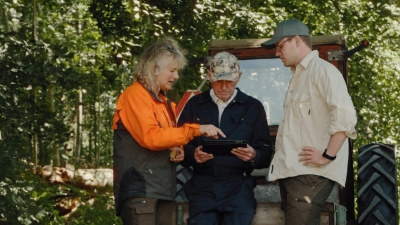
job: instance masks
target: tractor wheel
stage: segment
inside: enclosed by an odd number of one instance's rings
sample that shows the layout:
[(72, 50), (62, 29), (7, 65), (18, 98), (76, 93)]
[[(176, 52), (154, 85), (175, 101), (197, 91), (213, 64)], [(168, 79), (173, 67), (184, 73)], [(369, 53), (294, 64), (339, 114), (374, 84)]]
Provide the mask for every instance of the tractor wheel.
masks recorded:
[(398, 225), (399, 214), (398, 209), (398, 199), (396, 169), (395, 150), (393, 146), (379, 143), (374, 143), (359, 147), (358, 164), (358, 225)]
[(192, 177), (193, 171), (191, 167), (185, 167), (180, 164), (179, 163), (176, 169), (177, 187), (177, 189), (175, 201), (178, 202), (188, 202), (188, 200), (183, 189), (184, 184)]

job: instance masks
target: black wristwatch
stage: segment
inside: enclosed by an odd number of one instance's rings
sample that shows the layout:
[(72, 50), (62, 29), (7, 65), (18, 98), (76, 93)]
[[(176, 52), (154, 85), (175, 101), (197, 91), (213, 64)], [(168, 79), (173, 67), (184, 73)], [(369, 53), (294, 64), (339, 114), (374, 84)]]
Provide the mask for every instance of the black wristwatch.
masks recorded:
[(324, 151), (322, 156), (327, 159), (331, 160), (332, 161), (336, 159), (336, 156), (330, 156), (326, 153), (327, 151), (327, 149), (324, 150), (326, 151)]

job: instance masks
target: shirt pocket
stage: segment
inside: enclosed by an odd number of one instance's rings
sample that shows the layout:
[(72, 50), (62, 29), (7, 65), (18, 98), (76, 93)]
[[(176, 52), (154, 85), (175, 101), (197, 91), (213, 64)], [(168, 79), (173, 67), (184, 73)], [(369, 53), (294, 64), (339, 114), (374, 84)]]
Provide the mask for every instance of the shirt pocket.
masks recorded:
[(304, 118), (308, 118), (311, 113), (311, 98), (309, 93), (300, 93), (292, 95), (292, 100), (293, 108), (292, 106), (293, 111), (293, 115), (296, 117), (306, 119)]
[(254, 128), (256, 125), (257, 120), (259, 115), (257, 113), (258, 111), (251, 108), (243, 111), (235, 111), (235, 112), (231, 114), (230, 119), (232, 123), (228, 126), (230, 126), (228, 130), (232, 131), (230, 138), (231, 137), (232, 138), (248, 140), (250, 139), (250, 135), (254, 132)]

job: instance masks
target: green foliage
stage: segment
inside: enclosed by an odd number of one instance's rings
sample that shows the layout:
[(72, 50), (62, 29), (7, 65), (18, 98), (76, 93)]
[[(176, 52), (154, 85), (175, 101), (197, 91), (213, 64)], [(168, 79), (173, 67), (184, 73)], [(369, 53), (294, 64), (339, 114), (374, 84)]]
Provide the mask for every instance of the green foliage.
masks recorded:
[[(310, 27), (313, 35), (343, 34), (349, 48), (355, 47), (365, 38), (371, 45), (349, 59), (349, 90), (358, 113), (357, 138), (354, 143), (355, 155), (358, 147), (373, 142), (396, 144), (400, 143), (400, 111), (400, 53), (399, 49), (400, 29), (400, 2), (391, 0), (368, 1), (347, 0), (343, 1), (263, 0), (184, 1), (178, 0), (98, 0), (94, 1), (72, 0), (0, 0), (0, 102), (0, 162), (3, 168), (0, 172), (0, 221), (5, 218), (14, 224), (36, 224), (41, 217), (49, 225), (63, 220), (56, 216), (52, 217), (54, 211), (47, 205), (53, 190), (33, 178), (22, 179), (21, 161), (29, 161), (39, 165), (73, 163), (77, 166), (111, 167), (112, 143), (111, 121), (116, 100), (120, 92), (132, 82), (132, 71), (143, 48), (155, 39), (167, 35), (177, 39), (187, 52), (188, 66), (182, 71), (174, 89), (167, 94), (176, 103), (187, 89), (196, 89), (203, 80), (209, 39), (236, 39), (270, 37), (276, 24), (283, 19), (294, 17), (303, 21)], [(96, 224), (95, 210), (91, 211), (89, 205), (83, 205), (81, 216), (87, 224)], [(111, 215), (106, 221), (97, 221), (97, 224), (118, 224)], [(106, 197), (99, 200), (99, 205), (108, 205)], [(111, 211), (101, 207), (97, 210), (105, 214)], [(9, 212), (6, 207), (15, 207), (14, 212)], [(83, 221), (75, 220), (78, 225)], [(39, 205), (44, 207), (30, 208)]]
[[(97, 225), (101, 224), (108, 225), (112, 224), (117, 225), (122, 224), (120, 220), (115, 214), (112, 187), (99, 188), (87, 190), (78, 188), (69, 184), (57, 184), (51, 185), (40, 177), (32, 173), (32, 168), (28, 167), (25, 163), (20, 162), (12, 167), (16, 170), (8, 174), (1, 174), (0, 187), (0, 223), (4, 222), (15, 225), (36, 225), (43, 224), (56, 225), (63, 224), (76, 225), (80, 224), (91, 225)], [(77, 198), (80, 202), (78, 208), (67, 218), (59, 215), (59, 210), (56, 203), (62, 198)], [(5, 156), (0, 155), (0, 160)]]
[[(4, 103), (0, 121), (1, 135), (5, 146), (20, 150), (19, 155), (37, 164), (48, 164), (52, 162), (56, 165), (64, 164), (68, 161), (74, 161), (73, 155), (80, 161), (94, 160), (93, 165), (101, 165), (108, 164), (110, 154), (101, 154), (100, 150), (101, 140), (106, 146), (110, 141), (99, 138), (96, 134), (102, 134), (110, 139), (111, 132), (109, 128), (114, 98), (112, 90), (120, 86), (116, 74), (121, 72), (116, 65), (111, 62), (114, 58), (110, 55), (111, 45), (100, 40), (101, 35), (95, 21), (91, 19), (87, 5), (77, 1), (43, 1), (23, 2), (14, 1), (10, 2), (2, 1), (2, 16), (0, 31), (1, 52), (0, 69), (3, 78), (0, 82), (1, 99)], [(84, 145), (74, 143), (71, 138), (76, 130), (76, 119), (78, 105), (88, 105), (87, 120), (80, 122), (79, 127), (85, 127), (85, 135), (96, 137)], [(75, 149), (77, 145), (89, 150), (70, 153), (70, 149)], [(98, 106), (105, 100), (109, 105)], [(78, 93), (86, 93), (81, 100)], [(98, 122), (109, 120), (108, 124)], [(97, 126), (92, 126), (97, 119)]]
[(108, 225), (118, 225), (122, 224), (121, 219), (115, 215), (114, 205), (114, 201), (111, 195), (112, 191), (107, 192), (97, 192), (95, 196), (89, 196), (91, 197), (87, 202), (82, 201), (82, 204), (72, 216), (69, 220), (67, 224), (72, 225), (97, 225), (101, 224)]
[[(54, 208), (52, 201), (54, 194), (58, 192), (54, 187), (50, 187), (37, 176), (33, 176), (26, 164), (22, 163), (18, 163), (18, 165), (14, 165), (14, 171), (8, 175), (1, 174), (0, 187), (0, 222), (5, 221), (9, 224), (21, 225), (48, 224), (56, 225), (65, 223), (65, 219), (58, 216), (58, 212)], [(3, 159), (4, 155), (0, 155), (0, 159)]]

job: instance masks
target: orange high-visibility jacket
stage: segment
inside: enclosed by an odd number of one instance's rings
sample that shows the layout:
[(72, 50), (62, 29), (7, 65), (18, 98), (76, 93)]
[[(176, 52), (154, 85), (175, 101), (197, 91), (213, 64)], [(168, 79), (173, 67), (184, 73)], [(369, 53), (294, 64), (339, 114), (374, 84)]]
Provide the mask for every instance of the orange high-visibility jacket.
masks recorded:
[(176, 193), (176, 163), (172, 163), (169, 159), (169, 148), (186, 144), (196, 136), (200, 136), (200, 125), (194, 124), (185, 124), (179, 128), (175, 126), (176, 121), (175, 116), (175, 104), (169, 104), (167, 98), (161, 94), (157, 97), (146, 89), (140, 83), (135, 82), (122, 93), (118, 100), (115, 112), (112, 126), (114, 130), (114, 152), (113, 156), (114, 164), (114, 191), (116, 214), (120, 215), (121, 210), (126, 199), (143, 197), (146, 198), (154, 198), (168, 200), (173, 200)]
[[(124, 126), (136, 141), (143, 147), (150, 150), (162, 150), (176, 146), (181, 146), (187, 143), (196, 136), (200, 136), (200, 125), (196, 124), (185, 124), (180, 127), (175, 127), (176, 122), (175, 115), (175, 103), (168, 104), (168, 100), (165, 96), (160, 94), (159, 96), (162, 101), (159, 100), (147, 90), (138, 82), (136, 82), (128, 87), (120, 96), (118, 100), (113, 120), (112, 129), (117, 130), (117, 122), (121, 121)], [(174, 114), (170, 117), (170, 112)]]

